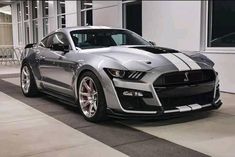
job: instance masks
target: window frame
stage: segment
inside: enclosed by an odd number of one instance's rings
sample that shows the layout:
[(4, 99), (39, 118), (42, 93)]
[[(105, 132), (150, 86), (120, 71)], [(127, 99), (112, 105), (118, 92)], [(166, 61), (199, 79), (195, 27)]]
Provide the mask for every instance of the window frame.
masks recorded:
[[(80, 3), (81, 3), (80, 6), (81, 12), (80, 10), (81, 17), (80, 22), (81, 20), (81, 26), (88, 26), (86, 25), (87, 23), (87, 12), (90, 11), (92, 12), (92, 25), (88, 25), (91, 26), (93, 26), (93, 6), (92, 4), (92, 7), (88, 8), (82, 8), (82, 5), (83, 1), (81, 0)], [(90, 2), (93, 4), (93, 0)], [(84, 18), (84, 20), (81, 19)]]
[(201, 33), (200, 46), (200, 50), (205, 52), (207, 53), (211, 53), (226, 54), (235, 54), (235, 47), (208, 47), (208, 42), (209, 28), (209, 19), (212, 19), (209, 16), (209, 1), (201, 1), (201, 7), (202, 5), (201, 14)]
[[(136, 0), (122, 0), (121, 4), (122, 6), (121, 5), (122, 9), (122, 28), (123, 28), (127, 29), (126, 16), (126, 9), (125, 9), (128, 4), (141, 3), (141, 5), (143, 5), (142, 1)], [(143, 23), (142, 21), (141, 26), (142, 24), (141, 29), (141, 35), (140, 36), (144, 35), (143, 34)], [(142, 11), (141, 9), (142, 13), (140, 14), (143, 14), (143, 9)], [(143, 18), (142, 20), (143, 21)]]
[[(8, 21), (0, 21), (0, 26), (10, 26), (13, 34), (13, 15), (11, 11), (11, 15), (8, 16), (11, 16), (10, 21), (6, 20)], [(11, 43), (7, 43), (3, 44), (0, 43), (0, 47), (10, 47), (14, 46), (14, 40), (12, 35), (11, 40), (12, 38)], [(17, 16), (17, 28), (18, 26), (18, 12), (16, 16)], [(9, 3), (7, 6), (10, 6), (11, 10), (12, 8), (12, 7)], [(4, 34), (7, 35), (4, 33), (2, 37), (5, 37), (4, 36)], [(5, 38), (1, 38), (3, 39)], [(18, 38), (17, 39), (18, 41)]]
[[(65, 33), (61, 32), (54, 32), (46, 36), (40, 41), (39, 46), (44, 48), (51, 49), (51, 47), (47, 47), (45, 44), (45, 47), (40, 44), (43, 40), (46, 40), (46, 44), (48, 41), (48, 39), (53, 38), (53, 37), (55, 34), (59, 34), (59, 33), (64, 35), (67, 41), (69, 46), (69, 50), (72, 50), (72, 46), (69, 39), (68, 38), (68, 37)], [(52, 51), (54, 51), (53, 49)]]
[[(95, 35), (99, 30), (99, 32), (101, 31), (105, 31), (109, 30), (110, 32), (110, 30), (114, 31), (127, 32), (124, 34), (129, 35), (130, 35), (134, 37), (135, 38), (139, 38), (143, 41), (137, 41), (139, 42), (143, 42), (143, 43), (145, 42), (147, 46), (148, 45), (150, 46), (151, 44), (141, 36), (138, 34), (132, 31), (125, 29), (85, 29), (83, 30), (74, 30), (70, 31), (69, 36), (70, 34), (70, 38), (72, 38), (74, 32), (77, 32), (81, 34), (85, 34), (87, 31), (87, 34), (92, 34), (94, 31)], [(82, 50), (84, 48), (78, 47), (76, 46), (73, 40), (71, 41), (75, 47), (76, 48), (78, 48)], [(112, 41), (113, 40), (115, 44), (117, 44), (115, 40), (112, 37)], [(137, 45), (135, 44), (129, 44), (132, 45)], [(117, 46), (121, 46), (119, 45), (114, 45)], [(144, 44), (142, 44), (144, 45), (146, 45)], [(109, 47), (108, 45), (107, 47)]]

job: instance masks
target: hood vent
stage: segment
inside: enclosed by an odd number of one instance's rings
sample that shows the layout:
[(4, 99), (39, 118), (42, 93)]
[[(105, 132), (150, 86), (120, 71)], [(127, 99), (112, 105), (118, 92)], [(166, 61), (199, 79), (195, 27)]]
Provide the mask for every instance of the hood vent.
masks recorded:
[(178, 53), (180, 52), (172, 49), (171, 49), (159, 47), (145, 46), (141, 46), (139, 47), (131, 47), (133, 48), (143, 50), (154, 54), (158, 54), (171, 53)]

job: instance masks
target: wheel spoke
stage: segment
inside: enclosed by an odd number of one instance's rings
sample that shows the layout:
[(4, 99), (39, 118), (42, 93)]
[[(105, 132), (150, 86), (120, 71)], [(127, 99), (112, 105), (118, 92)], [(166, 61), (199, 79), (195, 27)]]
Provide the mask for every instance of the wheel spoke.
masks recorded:
[(93, 105), (96, 112), (97, 109), (97, 105), (95, 100), (93, 103)]
[(86, 89), (86, 90), (91, 91), (91, 89), (88, 85), (86, 81), (85, 82), (84, 80), (83, 85)]
[(88, 97), (89, 95), (89, 93), (81, 92), (80, 91), (80, 95)]
[(93, 85), (93, 81), (91, 80), (89, 80), (89, 86), (91, 91), (93, 91), (94, 90)]
[(79, 100), (81, 108), (82, 111), (85, 116), (90, 118), (94, 116), (96, 113), (98, 107), (97, 106), (98, 92), (95, 90), (97, 89), (95, 84), (91, 77), (85, 76), (81, 81), (79, 88)]
[(26, 77), (30, 74), (28, 74), (28, 69), (27, 71), (25, 67), (23, 70), (24, 77), (25, 75)]
[(97, 97), (97, 95), (98, 93), (94, 90), (92, 94), (94, 96), (92, 97)]
[(93, 104), (91, 103), (89, 107), (89, 114), (91, 117), (94, 112), (93, 109)]
[(88, 106), (90, 104), (89, 100), (84, 100), (80, 103), (82, 103), (82, 107), (84, 108)]
[(30, 72), (27, 66), (25, 66), (22, 68), (21, 77), (21, 87), (24, 93), (28, 93), (29, 92), (30, 84)]

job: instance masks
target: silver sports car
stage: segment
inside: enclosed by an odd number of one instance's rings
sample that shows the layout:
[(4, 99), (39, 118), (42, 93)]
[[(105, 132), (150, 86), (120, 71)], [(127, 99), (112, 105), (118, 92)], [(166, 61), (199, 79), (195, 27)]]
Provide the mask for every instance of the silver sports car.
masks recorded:
[(172, 49), (155, 46), (152, 42), (148, 42), (135, 33), (125, 29), (115, 29), (107, 27), (99, 27), (91, 26), (89, 27), (82, 27), (58, 29), (42, 39), (40, 43), (27, 45), (22, 56), (21, 81), (21, 86), (23, 94), (28, 97), (36, 95), (41, 92), (48, 94), (66, 103), (79, 107), (85, 119), (95, 122), (102, 120), (107, 116), (130, 118), (156, 118), (160, 116), (164, 116), (181, 113), (215, 109), (219, 108), (221, 105), (218, 76), (218, 73), (213, 69), (214, 63), (202, 54), (181, 52)]

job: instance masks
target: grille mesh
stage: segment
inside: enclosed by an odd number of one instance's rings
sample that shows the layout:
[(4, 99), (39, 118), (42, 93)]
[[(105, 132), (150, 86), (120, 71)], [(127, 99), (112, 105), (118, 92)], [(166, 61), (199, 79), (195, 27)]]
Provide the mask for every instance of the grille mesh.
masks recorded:
[(164, 74), (159, 77), (154, 83), (154, 87), (160, 87), (165, 86), (163, 87), (173, 86), (188, 85), (195, 84), (204, 83), (212, 81), (216, 80), (215, 79), (215, 72), (212, 70), (192, 70), (194, 71), (189, 71), (173, 72)]

